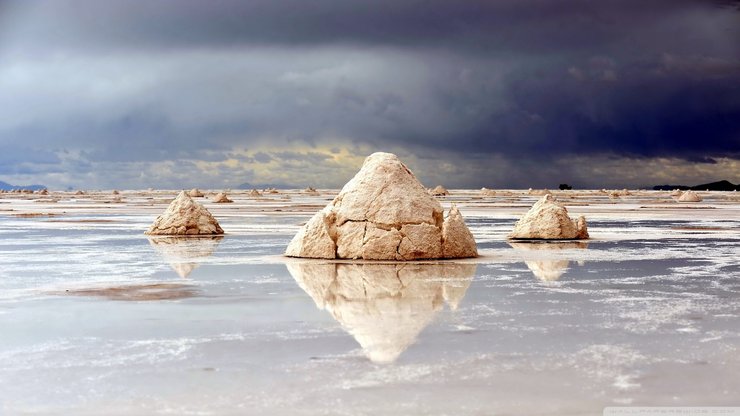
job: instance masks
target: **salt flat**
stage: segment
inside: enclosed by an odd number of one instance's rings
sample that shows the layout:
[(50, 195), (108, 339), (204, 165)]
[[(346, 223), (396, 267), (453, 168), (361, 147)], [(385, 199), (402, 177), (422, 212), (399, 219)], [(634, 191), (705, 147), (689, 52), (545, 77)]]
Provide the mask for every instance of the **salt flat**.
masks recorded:
[(552, 191), (573, 215), (586, 215), (591, 239), (585, 242), (548, 244), (508, 243), (505, 238), (515, 222), (540, 196), (517, 190), (496, 190), (496, 196), (482, 196), (478, 190), (451, 190), (451, 195), (439, 198), (446, 210), (456, 202), (476, 239), (481, 257), (469, 260), (417, 262), (411, 264), (287, 259), (280, 255), (301, 224), (330, 201), (338, 190), (319, 190), (317, 195), (294, 190), (252, 198), (246, 191), (227, 192), (233, 203), (219, 205), (199, 197), (228, 233), (222, 238), (163, 240), (146, 238), (144, 231), (178, 191), (72, 192), (53, 192), (48, 195), (1, 194), (0, 203), (0, 413), (5, 414), (471, 414), (599, 414), (606, 405), (736, 405), (740, 392), (740, 198), (735, 192), (701, 192), (702, 203), (677, 203), (668, 192), (636, 191), (614, 198), (600, 191)]

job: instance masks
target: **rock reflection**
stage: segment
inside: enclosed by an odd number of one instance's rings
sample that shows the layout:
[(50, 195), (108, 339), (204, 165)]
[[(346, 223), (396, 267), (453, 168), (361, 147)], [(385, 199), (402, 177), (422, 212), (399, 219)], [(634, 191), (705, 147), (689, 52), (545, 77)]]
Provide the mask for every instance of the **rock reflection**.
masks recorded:
[[(538, 259), (526, 260), (524, 262), (533, 274), (539, 279), (543, 281), (557, 281), (568, 269), (570, 262), (569, 260), (560, 258), (551, 259), (545, 258), (536, 258)], [(572, 242), (509, 242), (508, 244), (513, 248), (517, 250), (530, 251), (553, 251), (569, 249), (585, 249), (589, 246), (587, 242), (577, 241)]]
[(86, 296), (104, 297), (110, 300), (129, 301), (144, 301), (167, 300), (174, 300), (195, 297), (197, 293), (193, 285), (158, 283), (156, 284), (128, 285), (111, 287), (89, 288), (85, 289), (67, 290), (61, 293), (55, 293), (61, 295)]
[(311, 296), (318, 308), (327, 310), (360, 344), (370, 360), (377, 363), (389, 363), (394, 361), (413, 343), (420, 332), (429, 325), (445, 303), (453, 310), (457, 308), (465, 294), (476, 272), (477, 264), (434, 263), (358, 264), (336, 263), (292, 262), (287, 265), (289, 271), (301, 288)]
[(223, 237), (221, 236), (209, 236), (207, 237), (153, 237), (148, 239), (150, 243), (163, 258), (174, 270), (180, 277), (185, 278), (193, 272), (200, 264), (205, 259), (209, 257), (214, 253)]

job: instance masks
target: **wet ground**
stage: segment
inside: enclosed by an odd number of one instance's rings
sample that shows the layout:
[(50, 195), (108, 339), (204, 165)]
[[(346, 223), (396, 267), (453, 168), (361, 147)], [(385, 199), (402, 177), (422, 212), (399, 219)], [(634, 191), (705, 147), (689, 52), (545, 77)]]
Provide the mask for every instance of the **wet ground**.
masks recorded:
[(482, 256), (477, 260), (391, 264), (288, 260), (279, 256), (300, 224), (332, 197), (326, 190), (320, 196), (278, 195), (260, 200), (233, 195), (236, 202), (227, 206), (206, 203), (229, 234), (219, 239), (147, 239), (142, 233), (174, 194), (123, 193), (124, 204), (107, 204), (105, 195), (59, 195), (56, 203), (13, 196), (0, 200), (0, 414), (166, 414), (375, 415), (600, 414), (605, 406), (738, 406), (740, 382), (740, 203), (721, 193), (705, 195), (705, 203), (680, 206), (664, 194), (644, 192), (615, 202), (596, 194), (572, 197), (571, 213), (587, 215), (592, 239), (584, 243), (506, 243), (505, 234), (536, 197), (520, 193), (480, 199), (471, 192), (443, 199), (443, 206), (456, 200), (478, 242)]

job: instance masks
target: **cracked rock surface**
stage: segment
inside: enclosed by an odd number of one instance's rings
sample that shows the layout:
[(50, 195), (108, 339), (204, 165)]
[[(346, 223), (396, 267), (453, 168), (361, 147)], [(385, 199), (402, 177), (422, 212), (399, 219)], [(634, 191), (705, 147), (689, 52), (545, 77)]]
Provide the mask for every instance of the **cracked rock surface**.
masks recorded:
[(145, 234), (150, 235), (217, 235), (225, 233), (218, 222), (206, 208), (193, 200), (185, 191), (181, 191), (179, 195), (173, 200), (163, 214), (159, 215)]
[(408, 168), (393, 154), (379, 152), (371, 155), (366, 159), (361, 170), (344, 187), (331, 203), (313, 216), (291, 241), (286, 250), (286, 256), (331, 259), (408, 260), (477, 257), (476, 243), (455, 206), (445, 219), (442, 207), (428, 192)]
[(513, 239), (589, 239), (585, 217), (581, 216), (576, 220), (571, 219), (566, 208), (557, 203), (552, 195), (547, 194), (534, 204), (530, 210), (515, 224), (514, 229), (508, 238)]

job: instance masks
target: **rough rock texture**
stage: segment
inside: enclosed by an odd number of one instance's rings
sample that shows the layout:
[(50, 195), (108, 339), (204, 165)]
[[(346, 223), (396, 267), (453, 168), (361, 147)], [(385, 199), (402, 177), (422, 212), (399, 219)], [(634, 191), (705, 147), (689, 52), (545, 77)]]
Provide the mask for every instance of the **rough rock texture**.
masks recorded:
[(442, 258), (456, 258), (477, 257), (477, 252), (475, 240), (467, 227), (457, 207), (453, 204), (442, 227)]
[(326, 310), (357, 340), (370, 360), (377, 363), (389, 363), (395, 361), (416, 339), (418, 335), (434, 318), (437, 313), (442, 310), (445, 303), (453, 310), (459, 305), (476, 273), (477, 264), (443, 263), (410, 263), (380, 264), (376, 263), (356, 264), (337, 263), (331, 264), (301, 261), (287, 263), (287, 268), (302, 289), (311, 296), (318, 308)]
[(679, 202), (701, 202), (702, 200), (701, 196), (700, 196), (696, 193), (690, 190), (684, 192), (678, 199)]
[(435, 196), (444, 196), (449, 195), (449, 191), (444, 187), (438, 184), (435, 188), (430, 191), (431, 194)]
[(185, 191), (181, 191), (177, 198), (171, 202), (166, 211), (157, 218), (146, 233), (148, 235), (217, 235), (225, 233), (216, 220), (207, 209), (200, 204), (192, 200)]
[(514, 239), (588, 239), (586, 219), (582, 216), (575, 221), (570, 218), (566, 208), (556, 203), (554, 197), (548, 194), (542, 198), (515, 224), (513, 232), (507, 238)]
[(215, 203), (231, 203), (234, 201), (227, 197), (226, 193), (222, 192), (221, 192), (214, 196), (213, 201)]
[(344, 187), (331, 203), (314, 215), (292, 240), (286, 250), (286, 256), (332, 259), (407, 260), (466, 257), (476, 257), (477, 253), (475, 242), (457, 209), (453, 208), (447, 218), (443, 219), (443, 209), (408, 169), (395, 155), (387, 153), (374, 153), (367, 158), (361, 170)]
[(204, 197), (204, 195), (199, 189), (195, 188), (194, 188), (188, 192), (188, 195), (191, 197)]

